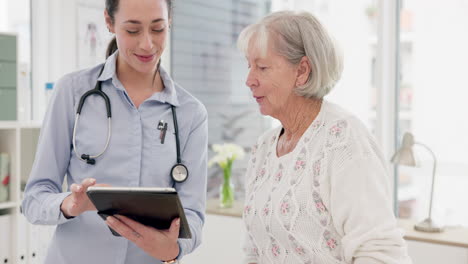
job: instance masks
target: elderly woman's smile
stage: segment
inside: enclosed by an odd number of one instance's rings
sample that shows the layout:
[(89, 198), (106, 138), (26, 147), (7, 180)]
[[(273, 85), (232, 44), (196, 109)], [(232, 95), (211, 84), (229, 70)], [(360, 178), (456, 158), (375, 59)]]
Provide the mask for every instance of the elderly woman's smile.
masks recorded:
[(264, 97), (262, 96), (254, 96), (255, 100), (256, 98), (257, 103), (259, 103), (259, 105), (262, 101)]

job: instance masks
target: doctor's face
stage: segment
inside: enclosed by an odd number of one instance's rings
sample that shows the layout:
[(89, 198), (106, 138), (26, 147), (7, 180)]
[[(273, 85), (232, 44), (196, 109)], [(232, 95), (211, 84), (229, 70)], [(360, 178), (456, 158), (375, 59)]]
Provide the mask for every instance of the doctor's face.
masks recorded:
[(119, 65), (127, 69), (130, 68), (141, 73), (152, 73), (156, 70), (157, 64), (166, 46), (170, 21), (166, 0), (120, 0), (118, 9), (115, 13), (113, 22), (106, 11), (106, 21), (111, 31), (115, 34), (119, 51)]
[(246, 84), (251, 90), (253, 96), (260, 108), (260, 112), (264, 115), (268, 115), (277, 118), (289, 108), (292, 97), (297, 96), (294, 91), (296, 80), (296, 67), (287, 61), (286, 59), (275, 52), (270, 40), (266, 53), (262, 54), (255, 46), (252, 40), (246, 55), (249, 68), (249, 72), (247, 77)]

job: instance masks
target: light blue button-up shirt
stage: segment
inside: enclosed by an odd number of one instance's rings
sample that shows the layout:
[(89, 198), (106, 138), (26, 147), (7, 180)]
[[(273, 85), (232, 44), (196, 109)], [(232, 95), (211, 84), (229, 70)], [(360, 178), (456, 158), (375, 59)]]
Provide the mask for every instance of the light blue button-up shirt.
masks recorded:
[[(35, 160), (22, 204), (23, 213), (32, 224), (58, 225), (48, 251), (45, 263), (57, 264), (90, 263), (162, 263), (148, 255), (134, 244), (124, 238), (113, 236), (104, 221), (94, 212), (86, 212), (72, 219), (66, 219), (61, 212), (60, 205), (69, 192), (62, 192), (62, 185), (65, 176), (69, 187), (72, 183), (79, 183), (87, 177), (95, 178), (98, 183), (105, 183), (117, 186), (173, 187), (174, 183), (170, 175), (170, 170), (177, 162), (176, 147), (171, 106), (176, 106), (182, 163), (189, 169), (189, 177), (185, 182), (174, 184), (177, 190), (185, 211), (192, 235), (192, 239), (179, 239), (180, 257), (191, 252), (200, 244), (204, 219), (206, 197), (207, 155), (207, 113), (205, 107), (185, 90), (173, 82), (169, 75), (161, 68), (161, 76), (165, 87), (162, 92), (155, 93), (136, 109), (123, 86), (116, 76), (117, 51), (107, 59), (104, 70), (98, 78), (102, 65), (89, 69), (69, 74), (58, 81), (43, 123)], [(97, 80), (102, 81), (102, 89), (108, 96), (111, 102), (112, 120), (112, 133), (108, 149), (103, 155), (96, 159), (96, 165), (90, 165), (78, 159), (73, 150), (72, 139), (75, 114), (80, 97), (95, 86)], [(107, 136), (107, 118), (105, 104), (101, 97), (89, 95), (82, 110), (76, 133), (76, 147), (80, 153), (95, 155), (103, 150)], [(160, 140), (160, 132), (156, 127), (161, 119), (169, 124), (164, 144)]]

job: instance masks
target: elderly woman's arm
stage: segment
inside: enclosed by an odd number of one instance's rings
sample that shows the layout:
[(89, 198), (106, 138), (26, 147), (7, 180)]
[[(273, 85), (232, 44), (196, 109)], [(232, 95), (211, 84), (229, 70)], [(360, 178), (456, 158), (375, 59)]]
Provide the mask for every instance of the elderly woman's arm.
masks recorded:
[(249, 234), (246, 234), (245, 237), (243, 248), (243, 250), (245, 254), (243, 263), (248, 264), (257, 264), (258, 262), (258, 258), (257, 249), (254, 244)]
[[(261, 136), (251, 150), (244, 181), (246, 185), (245, 192), (246, 201), (251, 194), (253, 185), (253, 180), (255, 177), (255, 167), (254, 160), (256, 160), (257, 151), (258, 147), (262, 141), (262, 137)], [(242, 248), (244, 253), (244, 257), (243, 264), (258, 264), (258, 250), (249, 232), (248, 228), (243, 229), (245, 232), (243, 246)], [(243, 215), (245, 221), (245, 215)]]
[(390, 178), (378, 153), (372, 152), (360, 156), (356, 156), (346, 161), (336, 172), (331, 174), (330, 185), (331, 189), (330, 200), (331, 213), (336, 229), (342, 236), (342, 244), (344, 256), (346, 263), (365, 264), (383, 263), (388, 264), (406, 264), (412, 262), (407, 255), (406, 244), (402, 237), (402, 233), (396, 226), (396, 220), (393, 213), (390, 186)]

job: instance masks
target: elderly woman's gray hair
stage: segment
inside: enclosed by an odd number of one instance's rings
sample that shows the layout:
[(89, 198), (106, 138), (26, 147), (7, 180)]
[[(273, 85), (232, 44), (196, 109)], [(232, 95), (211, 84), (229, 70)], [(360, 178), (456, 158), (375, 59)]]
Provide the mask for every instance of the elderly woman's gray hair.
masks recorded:
[(285, 58), (293, 65), (297, 65), (305, 55), (307, 57), (311, 67), (311, 72), (307, 82), (303, 85), (296, 88), (296, 94), (309, 98), (321, 98), (329, 93), (341, 76), (343, 67), (341, 55), (334, 42), (326, 30), (314, 16), (307, 12), (282, 11), (273, 13), (265, 17), (257, 23), (248, 26), (241, 33), (238, 40), (238, 48), (246, 54), (251, 46), (265, 56), (268, 45), (268, 41), (273, 41), (273, 45), (274, 51)]

